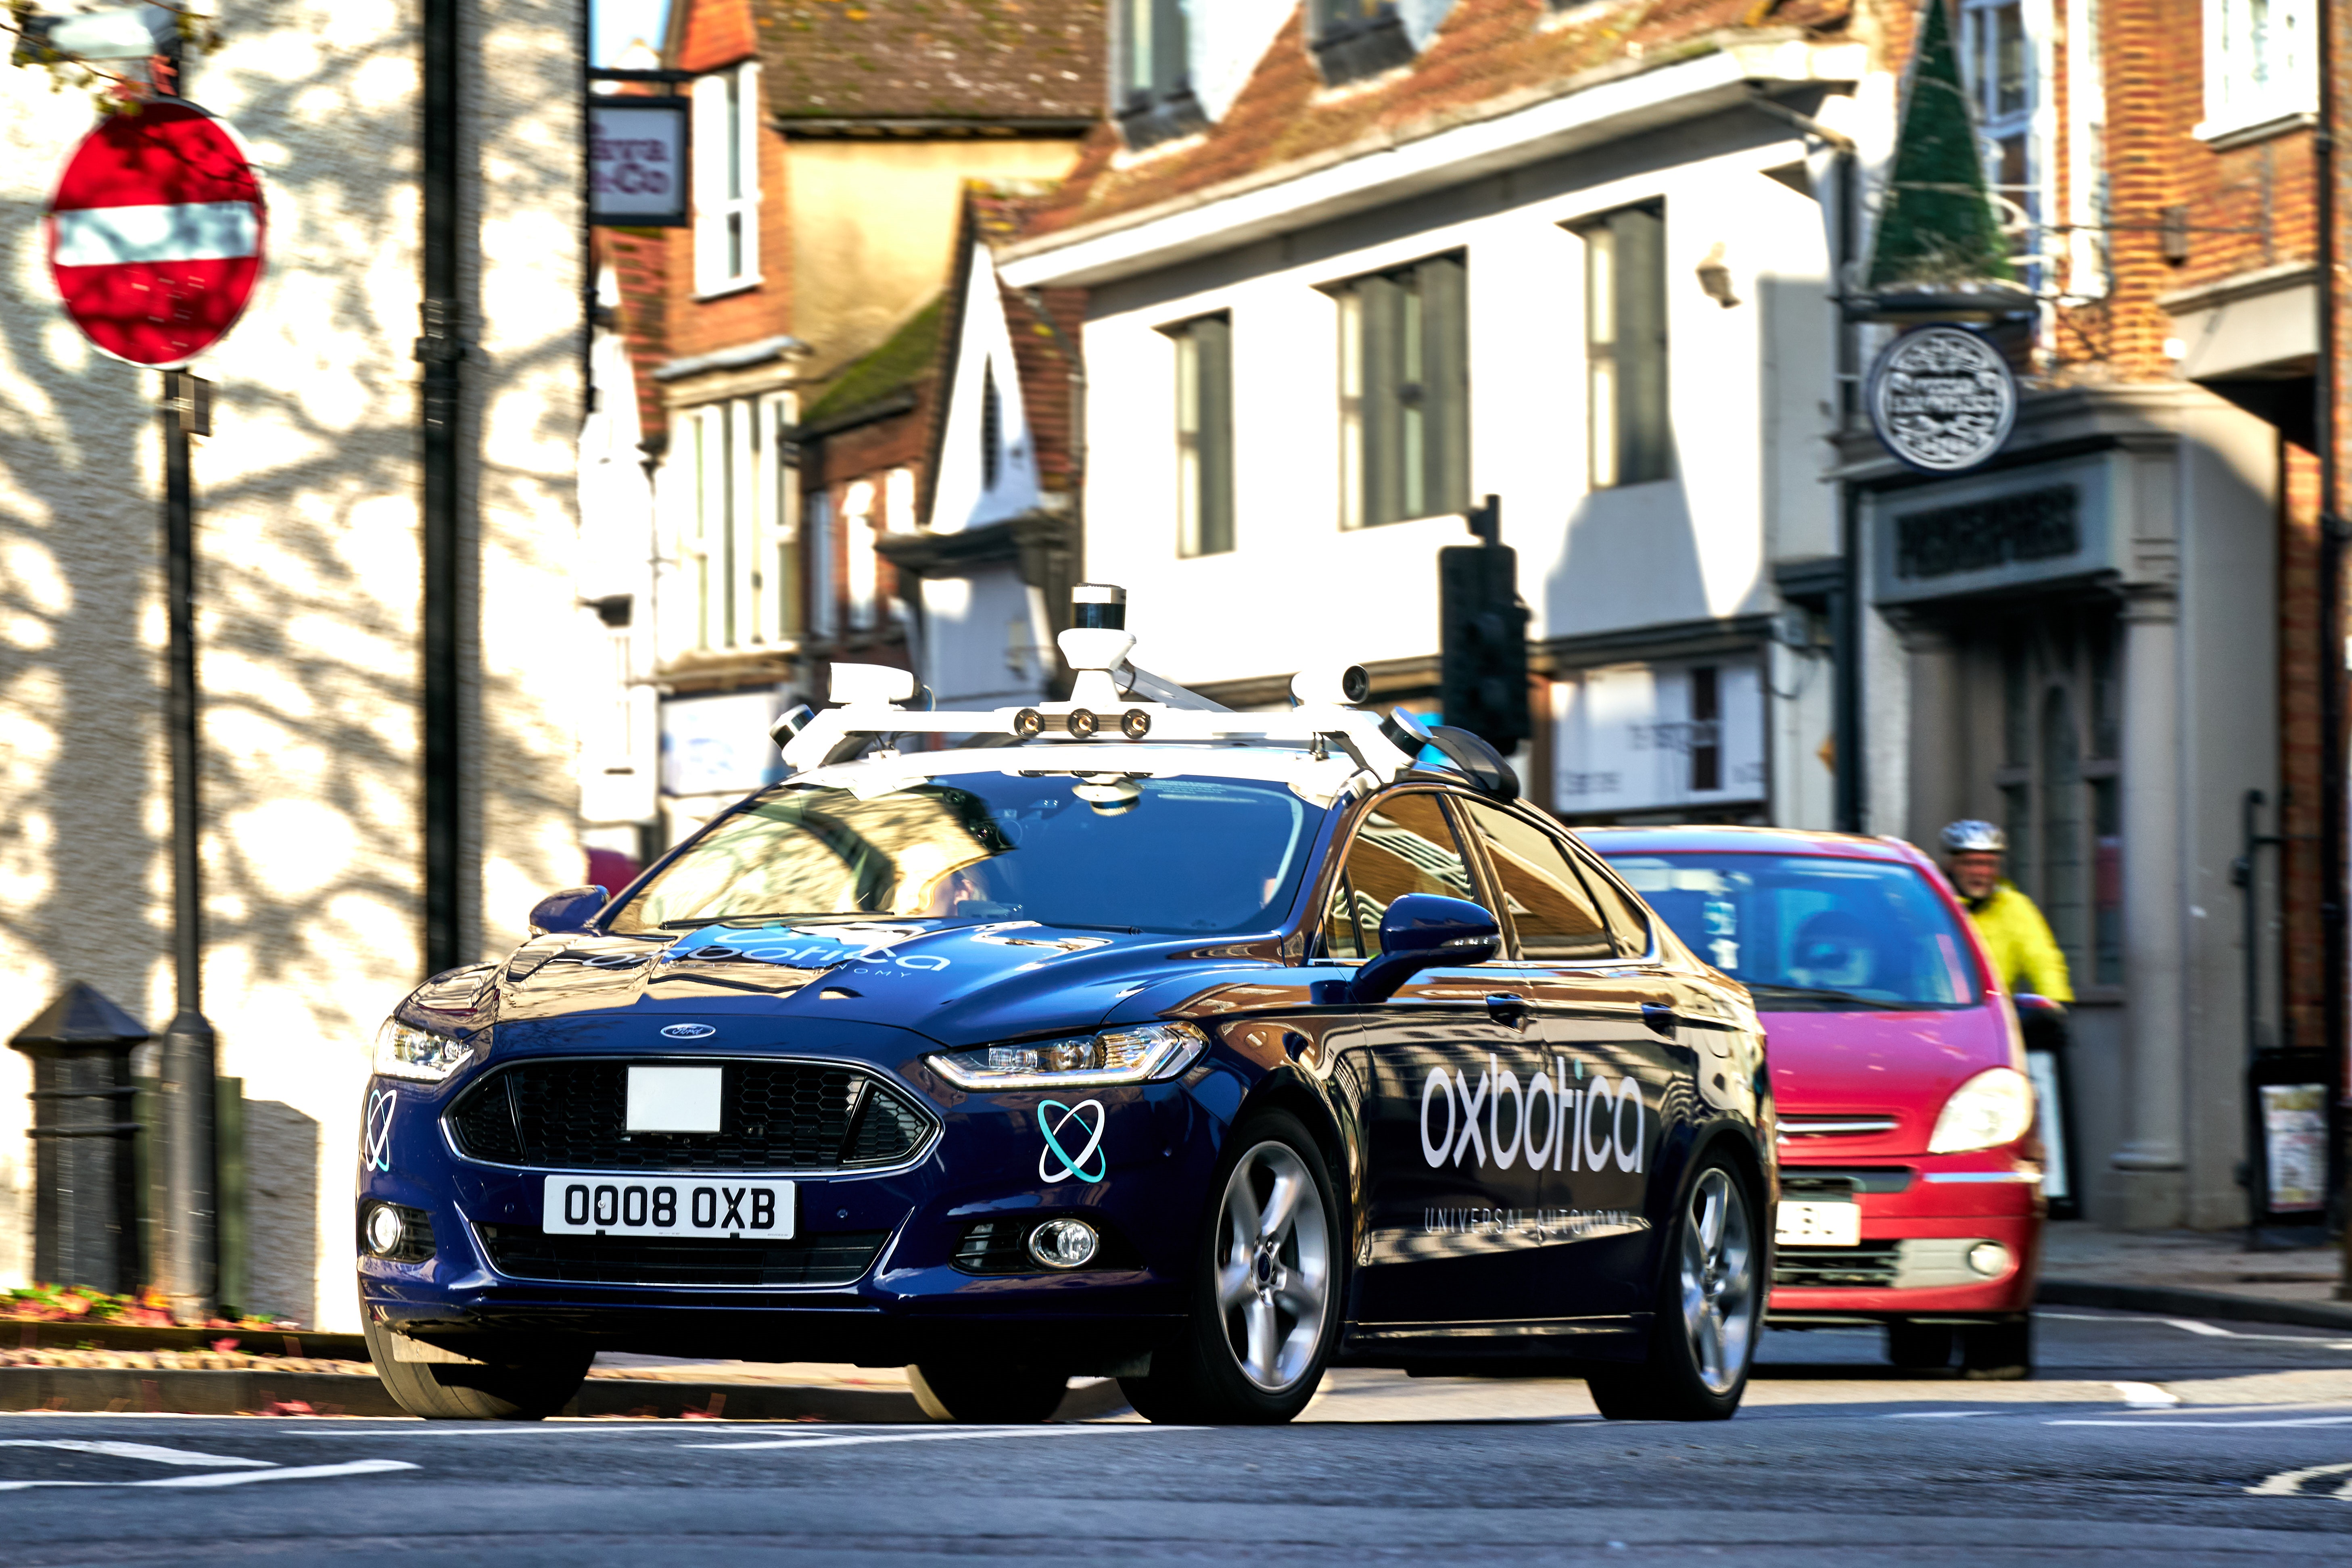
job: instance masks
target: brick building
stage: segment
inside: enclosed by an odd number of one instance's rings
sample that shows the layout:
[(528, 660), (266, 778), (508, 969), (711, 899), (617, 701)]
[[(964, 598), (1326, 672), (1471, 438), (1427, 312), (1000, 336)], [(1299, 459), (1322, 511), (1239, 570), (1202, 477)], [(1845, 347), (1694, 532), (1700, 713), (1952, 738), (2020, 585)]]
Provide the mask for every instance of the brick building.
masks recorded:
[[(2316, 97), (2306, 8), (2224, 0), (1958, 0), (1949, 25), (2027, 310), (2012, 339), (2026, 388), (2014, 432), (1996, 460), (1963, 477), (1933, 479), (1901, 468), (1859, 428), (1839, 438), (1863, 616), (1860, 820), (1923, 843), (1952, 817), (1982, 816), (2007, 826), (2012, 875), (2048, 913), (2074, 977), (2075, 1194), (2095, 1218), (2132, 1226), (2240, 1224), (2248, 1211), (2235, 1169), (2247, 1152), (2242, 1065), (2253, 1048), (2317, 1044), (2315, 505), (2309, 445), (2315, 328), (2309, 139)], [(2280, 856), (2259, 853), (2251, 889), (2232, 885), (2252, 791), (2264, 802), (2252, 820), (2288, 834)], [(1916, 13), (1884, 17), (1890, 68), (1909, 58)], [(1928, 534), (1971, 550), (1911, 549)], [(1861, 328), (1865, 356), (1890, 329)]]
[[(617, 338), (631, 344), (643, 441), (654, 471), (649, 571), (625, 618), (633, 651), (614, 658), (656, 691), (657, 788), (641, 822), (605, 824), (615, 843), (632, 826), (647, 851), (673, 840), (779, 767), (766, 721), (807, 695), (832, 658), (904, 664), (911, 658), (903, 585), (876, 543), (886, 532), (911, 532), (931, 480), (922, 387), (938, 362), (943, 294), (962, 243), (966, 182), (1051, 182), (1066, 171), (1103, 101), (1100, 0), (1048, 0), (1019, 9), (865, 7), (809, 0), (682, 0), (673, 7), (664, 61), (692, 77), (692, 225), (664, 236), (608, 234)], [(630, 268), (659, 264), (659, 302), (632, 286)], [(612, 594), (596, 594), (601, 615), (622, 616)]]

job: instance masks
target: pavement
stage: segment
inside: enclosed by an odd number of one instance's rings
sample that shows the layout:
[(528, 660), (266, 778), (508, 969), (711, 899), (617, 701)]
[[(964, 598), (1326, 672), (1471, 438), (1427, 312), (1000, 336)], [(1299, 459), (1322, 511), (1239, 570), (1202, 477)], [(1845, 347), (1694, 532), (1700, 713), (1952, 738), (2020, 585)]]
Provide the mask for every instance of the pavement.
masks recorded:
[(2265, 1232), (2255, 1246), (2244, 1231), (2126, 1233), (2101, 1230), (2084, 1221), (2052, 1222), (2045, 1229), (2039, 1300), (2054, 1305), (2100, 1306), (2126, 1310), (2196, 1313), (2226, 1321), (2278, 1322), (2352, 1329), (2352, 1302), (2335, 1298), (2345, 1268), (2342, 1247), (2327, 1242), (2323, 1226)]
[(1625, 1563), (1634, 1558), (1811, 1568), (1906, 1568), (1912, 1564), (2242, 1564), (2251, 1559), (2352, 1560), (2352, 1334), (2056, 1307), (2036, 1313), (2042, 1374), (2031, 1383), (1984, 1384), (1890, 1368), (1873, 1331), (1768, 1331), (1745, 1407), (1730, 1422), (1683, 1425), (1600, 1421), (1580, 1383), (1417, 1379), (1376, 1371), (1335, 1373), (1300, 1422), (1281, 1429), (1147, 1426), (1129, 1413), (1029, 1427), (570, 1420), (512, 1426), (396, 1420), (46, 1415), (0, 1415), (0, 1493), (11, 1568), (144, 1560), (174, 1564), (393, 1562), (419, 1568), (604, 1568), (713, 1552), (730, 1564), (937, 1565), (949, 1557), (1340, 1564), (1387, 1562)]

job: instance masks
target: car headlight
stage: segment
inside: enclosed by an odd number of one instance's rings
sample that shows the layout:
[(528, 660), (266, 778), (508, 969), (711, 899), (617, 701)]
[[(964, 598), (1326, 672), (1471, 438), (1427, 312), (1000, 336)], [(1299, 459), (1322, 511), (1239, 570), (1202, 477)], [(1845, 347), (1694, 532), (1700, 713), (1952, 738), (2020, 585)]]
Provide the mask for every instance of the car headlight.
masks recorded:
[(467, 1062), (474, 1054), (475, 1043), (420, 1029), (390, 1017), (380, 1028), (373, 1052), (373, 1071), (379, 1076), (426, 1081), (441, 1081)]
[(1174, 1022), (1124, 1026), (1085, 1036), (936, 1054), (929, 1059), (931, 1066), (958, 1088), (990, 1091), (1138, 1083), (1173, 1076), (1192, 1063), (1208, 1046), (1207, 1034), (1192, 1024)]
[(2013, 1142), (2026, 1133), (2034, 1120), (2034, 1095), (2030, 1081), (2020, 1072), (2006, 1067), (1989, 1069), (1967, 1080), (1948, 1098), (1938, 1117), (1928, 1144), (1929, 1152), (1941, 1153), (1990, 1148)]

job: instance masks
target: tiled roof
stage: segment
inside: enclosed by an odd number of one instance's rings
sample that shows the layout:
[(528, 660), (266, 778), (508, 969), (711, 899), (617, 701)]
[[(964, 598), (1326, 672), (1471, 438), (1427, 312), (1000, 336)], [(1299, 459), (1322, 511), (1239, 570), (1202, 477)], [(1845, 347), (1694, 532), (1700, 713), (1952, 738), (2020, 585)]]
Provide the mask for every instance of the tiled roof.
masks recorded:
[(1104, 111), (1107, 44), (1102, 0), (754, 0), (769, 111), (783, 119), (965, 120), (989, 121), (1092, 119)]
[(1599, 71), (1663, 65), (1706, 51), (1726, 37), (1836, 33), (1851, 14), (1848, 0), (1597, 0), (1562, 9), (1540, 0), (1457, 0), (1437, 34), (1411, 65), (1361, 83), (1332, 89), (1323, 87), (1307, 45), (1302, 8), (1292, 15), (1227, 112), (1201, 134), (1139, 156), (1125, 154), (1119, 134), (1107, 123), (1092, 132), (1074, 172), (1028, 229), (1035, 237), (1160, 205), (1283, 167), (1406, 142), (1506, 108), (1556, 96)]

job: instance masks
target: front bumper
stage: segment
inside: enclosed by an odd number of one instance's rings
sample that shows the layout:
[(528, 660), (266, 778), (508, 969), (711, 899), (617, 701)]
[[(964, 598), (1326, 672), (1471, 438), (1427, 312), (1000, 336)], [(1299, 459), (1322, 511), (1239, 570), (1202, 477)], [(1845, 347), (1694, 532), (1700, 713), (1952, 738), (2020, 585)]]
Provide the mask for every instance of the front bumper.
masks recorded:
[[(1966, 1321), (2011, 1317), (2030, 1308), (2038, 1275), (2044, 1214), (2039, 1163), (2003, 1151), (1855, 1162), (1790, 1155), (1784, 1148), (1781, 1167), (1786, 1197), (1804, 1197), (1809, 1184), (1851, 1177), (1869, 1184), (1854, 1196), (1861, 1208), (1862, 1242), (1858, 1247), (1779, 1247), (1768, 1312), (1772, 1321), (1790, 1326), (1914, 1319)], [(1988, 1277), (1967, 1260), (1978, 1243), (1998, 1242), (2008, 1252), (2008, 1267)], [(1868, 1190), (1893, 1185), (1899, 1173), (1900, 1190)]]
[[(1181, 1321), (1189, 1263), (1225, 1126), (1243, 1092), (1236, 1067), (1213, 1055), (1177, 1081), (1064, 1093), (962, 1094), (912, 1062), (848, 1061), (924, 1104), (941, 1126), (913, 1164), (886, 1172), (750, 1172), (795, 1182), (795, 1241), (760, 1255), (786, 1268), (733, 1271), (751, 1279), (816, 1277), (824, 1283), (649, 1283), (631, 1279), (602, 1240), (543, 1237), (541, 1206), (549, 1168), (495, 1163), (463, 1154), (441, 1119), (478, 1072), (445, 1086), (372, 1079), (353, 1226), (362, 1308), (375, 1321), (453, 1350), (558, 1332), (641, 1353), (898, 1364), (971, 1348), (1015, 1358), (1048, 1355), (1076, 1372), (1114, 1370), (1162, 1342)], [(1061, 1273), (1008, 1259), (1002, 1236), (1060, 1215), (1087, 1219), (1105, 1237), (1101, 1255), (1087, 1268)], [(1050, 1154), (1039, 1130), (1040, 1103), (1078, 1100), (1100, 1107), (1099, 1156), (1076, 1173)], [(361, 1226), (380, 1202), (420, 1211), (432, 1231), (432, 1254), (411, 1263), (370, 1254)], [(759, 1244), (688, 1243), (738, 1264)], [(791, 1263), (788, 1248), (821, 1248), (822, 1268)], [(971, 1233), (995, 1226), (999, 1243), (984, 1260)], [(635, 1169), (616, 1179), (644, 1182), (659, 1173)]]

